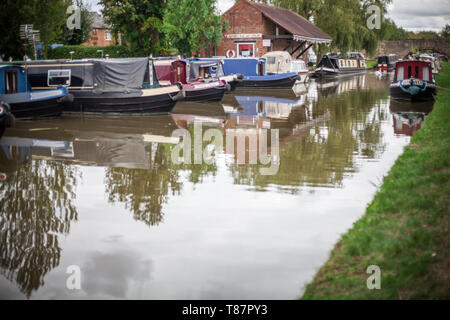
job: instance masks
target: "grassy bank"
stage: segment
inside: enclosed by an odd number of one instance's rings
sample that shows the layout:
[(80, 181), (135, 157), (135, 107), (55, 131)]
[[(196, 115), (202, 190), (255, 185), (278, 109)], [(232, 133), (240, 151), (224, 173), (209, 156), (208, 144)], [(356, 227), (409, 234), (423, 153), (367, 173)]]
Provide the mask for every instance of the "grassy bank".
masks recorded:
[[(427, 119), (422, 129), (415, 133), (410, 144), (396, 161), (362, 218), (354, 224), (351, 230), (344, 234), (331, 253), (329, 259), (306, 288), (302, 299), (450, 299), (450, 236), (449, 232), (450, 222), (449, 210), (450, 206), (450, 91), (439, 89), (434, 109)], [(370, 275), (365, 272), (369, 265), (378, 265), (381, 270), (381, 290), (368, 290), (366, 284), (367, 279)], [(450, 88), (450, 63), (443, 63), (444, 68), (437, 80), (440, 87)]]
[(366, 67), (371, 69), (376, 67), (377, 63), (377, 60), (366, 60)]

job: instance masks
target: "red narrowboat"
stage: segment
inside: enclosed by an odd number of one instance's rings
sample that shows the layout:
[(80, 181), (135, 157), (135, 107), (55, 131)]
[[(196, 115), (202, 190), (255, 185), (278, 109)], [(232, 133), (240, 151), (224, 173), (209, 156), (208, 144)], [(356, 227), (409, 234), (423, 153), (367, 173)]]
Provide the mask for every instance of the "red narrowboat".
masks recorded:
[(406, 60), (397, 62), (396, 65), (394, 79), (390, 86), (390, 92), (391, 98), (413, 101), (422, 101), (434, 99), (434, 95), (436, 90), (436, 84), (433, 78), (432, 71), (432, 67), (429, 62), (416, 60)]
[(225, 92), (230, 90), (230, 86), (225, 81), (218, 78), (209, 71), (216, 66), (217, 62), (208, 62), (192, 64), (186, 61), (182, 60), (166, 59), (162, 58), (154, 61), (155, 70), (159, 81), (161, 85), (172, 85), (178, 82), (182, 84), (186, 94), (184, 101), (200, 102), (221, 101)]

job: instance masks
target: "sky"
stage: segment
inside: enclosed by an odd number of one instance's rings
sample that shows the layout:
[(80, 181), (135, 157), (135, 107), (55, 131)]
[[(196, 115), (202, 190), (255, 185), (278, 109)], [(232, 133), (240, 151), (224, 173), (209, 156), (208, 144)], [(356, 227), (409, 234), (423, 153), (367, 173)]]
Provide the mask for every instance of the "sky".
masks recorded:
[[(446, 24), (450, 24), (450, 0), (394, 0), (392, 4), (388, 7), (388, 16), (393, 19), (396, 24), (409, 31), (431, 30), (436, 31), (440, 31)], [(218, 0), (218, 10), (222, 13), (229, 9), (234, 4), (234, 0)], [(91, 10), (99, 11), (101, 7), (97, 5), (98, 0), (87, 0), (91, 5)]]

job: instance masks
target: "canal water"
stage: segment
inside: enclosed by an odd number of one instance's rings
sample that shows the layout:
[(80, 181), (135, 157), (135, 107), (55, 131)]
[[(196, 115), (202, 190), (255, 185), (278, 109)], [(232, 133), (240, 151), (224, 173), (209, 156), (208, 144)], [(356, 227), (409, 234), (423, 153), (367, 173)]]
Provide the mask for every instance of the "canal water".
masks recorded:
[[(388, 171), (409, 141), (410, 135), (422, 125), (430, 109), (427, 105), (413, 111), (409, 105), (391, 103), (388, 92), (389, 78), (378, 79), (373, 72), (336, 81), (322, 82), (311, 80), (307, 86), (299, 86), (292, 90), (238, 90), (225, 96), (221, 103), (198, 104), (178, 103), (172, 115), (114, 118), (68, 116), (58, 119), (34, 121), (17, 121), (15, 127), (6, 130), (0, 144), (0, 298), (67, 299), (94, 298), (173, 299), (294, 299), (300, 297), (304, 288), (325, 261), (337, 240), (361, 216)], [(210, 161), (199, 164), (175, 163), (171, 156), (180, 138), (171, 136), (175, 129), (185, 129), (191, 134), (200, 122), (204, 130), (214, 128), (226, 135), (227, 130), (279, 130), (279, 154), (275, 159), (278, 166), (276, 174), (262, 175), (263, 164), (237, 163), (235, 154), (217, 149)]]

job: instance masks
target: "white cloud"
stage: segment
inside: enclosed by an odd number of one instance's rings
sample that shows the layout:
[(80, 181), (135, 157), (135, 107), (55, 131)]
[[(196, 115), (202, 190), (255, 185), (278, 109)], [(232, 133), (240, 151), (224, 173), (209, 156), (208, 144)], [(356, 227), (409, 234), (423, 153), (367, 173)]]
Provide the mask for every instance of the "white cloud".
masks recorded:
[(429, 30), (440, 31), (446, 24), (450, 23), (450, 0), (394, 0), (392, 4), (388, 8), (388, 16), (393, 19), (396, 24), (407, 30), (415, 31), (424, 30)]

